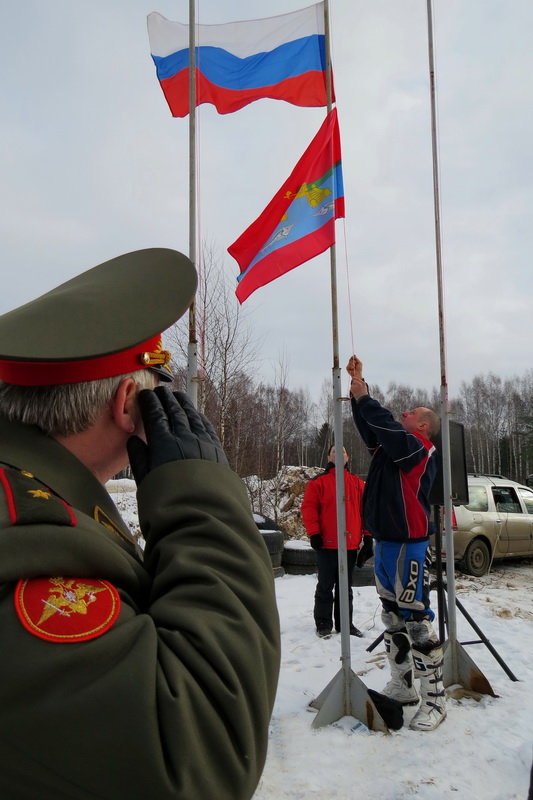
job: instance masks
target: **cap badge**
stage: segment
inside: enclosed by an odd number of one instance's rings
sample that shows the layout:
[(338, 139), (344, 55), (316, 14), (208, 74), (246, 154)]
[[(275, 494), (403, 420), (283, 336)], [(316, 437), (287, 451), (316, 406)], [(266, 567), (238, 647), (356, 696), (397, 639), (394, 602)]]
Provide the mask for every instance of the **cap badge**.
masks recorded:
[(49, 641), (65, 643), (86, 641), (102, 635), (113, 625), (120, 611), (120, 598), (115, 587), (106, 581), (97, 579), (81, 579), (56, 577), (20, 580), (16, 586), (14, 600), (17, 613), (24, 627), (33, 635)]
[(157, 341), (155, 350), (151, 352), (145, 351), (140, 354), (140, 362), (147, 367), (150, 366), (162, 366), (168, 369), (168, 365), (171, 359), (171, 355), (170, 351), (162, 349), (162, 339), (160, 336)]

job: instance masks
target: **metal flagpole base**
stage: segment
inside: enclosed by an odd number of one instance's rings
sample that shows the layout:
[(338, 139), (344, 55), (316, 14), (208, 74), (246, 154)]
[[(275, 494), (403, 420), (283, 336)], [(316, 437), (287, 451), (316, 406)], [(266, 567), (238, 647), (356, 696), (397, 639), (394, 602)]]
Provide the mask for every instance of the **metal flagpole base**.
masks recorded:
[(344, 671), (342, 667), (316, 699), (309, 703), (310, 707), (318, 709), (318, 713), (312, 723), (312, 728), (319, 728), (330, 724), (346, 716), (352, 716), (364, 724), (370, 730), (389, 733), (389, 729), (374, 704), (364, 683), (350, 670), (350, 683), (349, 690), (350, 708), (346, 709), (345, 698)]
[(443, 679), (444, 688), (459, 684), (461, 688), (461, 696), (471, 696), (477, 699), (484, 694), (497, 697), (488, 680), (467, 653), (460, 643), (454, 640), (447, 640), (444, 644)]

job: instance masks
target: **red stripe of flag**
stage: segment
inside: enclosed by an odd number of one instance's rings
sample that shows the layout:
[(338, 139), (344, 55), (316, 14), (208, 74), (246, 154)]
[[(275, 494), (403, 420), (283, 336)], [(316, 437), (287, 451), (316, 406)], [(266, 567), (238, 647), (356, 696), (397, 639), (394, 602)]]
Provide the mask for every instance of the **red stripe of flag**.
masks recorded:
[[(324, 73), (316, 71), (299, 76), (288, 78), (276, 84), (260, 88), (234, 90), (218, 86), (210, 82), (197, 68), (196, 72), (197, 78), (196, 90), (198, 106), (204, 103), (212, 103), (220, 114), (232, 113), (259, 99), (266, 98), (286, 101), (297, 106), (314, 107), (325, 105)], [(174, 76), (161, 80), (160, 84), (173, 117), (183, 117), (189, 114), (189, 69), (181, 71)]]

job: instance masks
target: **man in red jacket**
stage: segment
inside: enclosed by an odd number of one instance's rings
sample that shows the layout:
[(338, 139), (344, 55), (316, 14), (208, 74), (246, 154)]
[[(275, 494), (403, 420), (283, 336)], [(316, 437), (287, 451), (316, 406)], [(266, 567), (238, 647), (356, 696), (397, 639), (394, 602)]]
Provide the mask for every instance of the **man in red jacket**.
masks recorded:
[[(311, 545), (316, 552), (318, 565), (318, 580), (315, 594), (314, 617), (318, 636), (322, 637), (332, 635), (332, 610), (336, 632), (340, 631), (338, 556), (335, 463), (335, 446), (332, 444), (328, 453), (328, 462), (324, 472), (307, 483), (301, 508), (302, 519)], [(361, 509), (364, 480), (350, 473), (347, 467), (348, 455), (344, 448), (344, 493), (346, 521), (347, 570), (349, 589), (350, 634), (360, 637), (364, 634), (352, 624), (353, 600), (351, 576), (363, 535)]]

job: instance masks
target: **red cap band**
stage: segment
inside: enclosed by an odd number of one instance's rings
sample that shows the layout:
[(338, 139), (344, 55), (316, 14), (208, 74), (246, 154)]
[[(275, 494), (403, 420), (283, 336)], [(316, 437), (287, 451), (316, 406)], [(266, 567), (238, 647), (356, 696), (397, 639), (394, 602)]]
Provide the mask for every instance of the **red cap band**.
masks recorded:
[(153, 364), (162, 362), (150, 360), (150, 356), (161, 351), (161, 335), (159, 334), (129, 349), (109, 355), (72, 361), (52, 361), (0, 360), (0, 380), (16, 385), (31, 386), (69, 384), (101, 379), (148, 368)]

